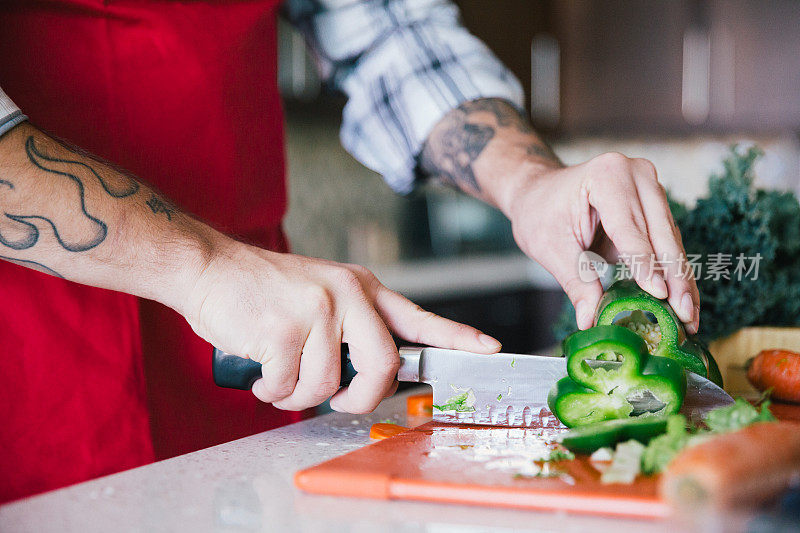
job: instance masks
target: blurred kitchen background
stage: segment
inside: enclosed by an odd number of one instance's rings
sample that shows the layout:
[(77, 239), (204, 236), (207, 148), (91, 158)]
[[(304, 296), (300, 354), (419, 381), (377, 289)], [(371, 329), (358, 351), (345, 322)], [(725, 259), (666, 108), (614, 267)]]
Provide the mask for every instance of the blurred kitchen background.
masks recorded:
[[(575, 164), (610, 150), (654, 161), (664, 186), (677, 198), (689, 202), (706, 192), (707, 176), (718, 169), (730, 143), (756, 143), (767, 152), (756, 167), (759, 186), (800, 191), (800, 0), (500, 0), (457, 0), (466, 28), (482, 39), (525, 85), (532, 121), (566, 164)], [(337, 137), (344, 97), (328, 93), (320, 83), (300, 36), (285, 24), (281, 27), (280, 82), (286, 105), (291, 206), (285, 225), (296, 253), (367, 265), (383, 282), (428, 309), (475, 326), (502, 340), (506, 351), (535, 352), (553, 344), (551, 325), (561, 309), (562, 293), (548, 273), (520, 253), (513, 242), (509, 222), (498, 212), (451, 189), (429, 184), (405, 198), (394, 194), (377, 175), (361, 166), (343, 150)]]

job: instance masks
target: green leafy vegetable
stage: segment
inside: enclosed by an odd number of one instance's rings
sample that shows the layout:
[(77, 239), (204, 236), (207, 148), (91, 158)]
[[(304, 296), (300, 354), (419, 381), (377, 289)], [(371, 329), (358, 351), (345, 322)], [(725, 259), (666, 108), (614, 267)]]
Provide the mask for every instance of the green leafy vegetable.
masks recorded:
[(753, 186), (753, 166), (763, 152), (755, 147), (744, 149), (734, 146), (723, 163), (724, 171), (709, 178), (709, 196), (699, 199), (694, 207), (690, 209), (675, 202), (671, 203), (676, 224), (680, 229), (687, 254), (701, 254), (705, 261), (711, 253), (732, 253), (731, 274), (735, 268), (737, 254), (749, 257), (761, 256), (757, 279), (748, 276), (713, 279), (706, 279), (705, 273), (697, 282), (701, 300), (700, 335), (708, 341), (728, 335), (745, 326), (758, 325), (800, 325), (800, 278), (795, 271), (800, 259), (800, 204), (792, 193), (757, 189)]
[(704, 420), (705, 423), (712, 432), (721, 433), (733, 431), (737, 430), (757, 422), (766, 421), (773, 421), (776, 419), (768, 409), (769, 403), (768, 401), (763, 402), (760, 410), (742, 398), (737, 398), (734, 404), (716, 409), (708, 413)]
[(641, 468), (643, 473), (650, 474), (662, 471), (665, 466), (686, 446), (691, 435), (687, 429), (687, 420), (683, 415), (677, 414), (669, 417), (667, 421), (667, 428), (665, 433), (651, 440), (643, 452)]
[[(733, 404), (718, 408), (711, 411), (705, 417), (704, 421), (708, 429), (693, 427), (682, 414), (670, 415), (667, 421), (666, 432), (652, 439), (642, 451), (640, 465), (641, 473), (648, 475), (658, 473), (664, 470), (674, 457), (678, 455), (684, 448), (698, 444), (718, 434), (737, 430), (758, 422), (776, 420), (769, 410), (769, 402), (765, 401), (757, 408), (739, 397)], [(617, 445), (614, 455), (615, 462), (620, 448), (623, 443)], [(631, 454), (629, 450), (623, 453)]]
[(471, 388), (464, 389), (451, 385), (451, 387), (456, 394), (447, 400), (445, 404), (439, 405), (433, 405), (433, 408), (442, 411), (470, 412), (475, 411), (474, 405), (476, 400), (474, 393)]
[(542, 461), (546, 462), (554, 462), (570, 460), (574, 459), (575, 455), (571, 452), (567, 450), (555, 449), (550, 452), (550, 455)]
[(394, 420), (387, 418), (382, 420), (379, 423), (395, 424), (396, 423)]
[(502, 400), (502, 394), (498, 394), (497, 399), (498, 402)]

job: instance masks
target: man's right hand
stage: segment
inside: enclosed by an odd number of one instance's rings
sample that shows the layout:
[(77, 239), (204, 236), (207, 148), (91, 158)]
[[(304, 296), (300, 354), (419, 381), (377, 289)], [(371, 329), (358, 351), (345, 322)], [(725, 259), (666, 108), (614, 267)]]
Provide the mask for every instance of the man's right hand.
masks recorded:
[[(0, 200), (5, 217), (0, 218), (0, 258), (77, 282), (125, 292), (164, 303), (184, 315), (199, 335), (227, 352), (251, 357), (263, 364), (263, 377), (252, 389), (259, 398), (284, 409), (297, 410), (317, 405), (333, 394), (332, 408), (356, 413), (371, 411), (393, 389), (399, 358), (389, 331), (408, 341), (486, 353), (497, 352), (501, 344), (470, 327), (446, 320), (423, 310), (379, 283), (365, 268), (263, 250), (237, 242), (185, 214), (153, 190), (108, 165), (54, 140), (25, 122), (0, 137)], [(357, 375), (348, 388), (340, 391), (340, 343), (348, 342)]]
[[(397, 384), (395, 379), (400, 362), (390, 331), (407, 341), (483, 353), (494, 353), (500, 349), (500, 343), (471, 327), (448, 320), (426, 311), (382, 285), (370, 271), (358, 265), (349, 265), (295, 255), (272, 252), (225, 239), (198, 276), (184, 315), (198, 334), (224, 351), (248, 357), (262, 364), (263, 377), (254, 384), (253, 393), (260, 399), (282, 409), (299, 410), (317, 405), (333, 395), (329, 404), (335, 410), (356, 413), (371, 412), (381, 400), (394, 392)], [(340, 344), (348, 343), (356, 375), (349, 387), (340, 390)]]

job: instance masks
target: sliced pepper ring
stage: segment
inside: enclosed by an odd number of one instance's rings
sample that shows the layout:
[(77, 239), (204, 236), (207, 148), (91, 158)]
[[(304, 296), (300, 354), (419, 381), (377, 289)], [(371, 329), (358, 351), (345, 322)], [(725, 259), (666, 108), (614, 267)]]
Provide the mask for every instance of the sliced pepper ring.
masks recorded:
[(629, 417), (634, 407), (626, 400), (624, 395), (619, 393), (607, 394), (584, 387), (577, 383), (567, 376), (558, 381), (551, 390), (548, 397), (548, 404), (551, 410), (566, 427), (573, 427), (602, 421)]
[[(683, 402), (686, 384), (683, 367), (676, 361), (661, 357), (648, 355), (644, 340), (632, 331), (617, 325), (605, 325), (574, 333), (565, 339), (563, 347), (567, 361), (568, 376), (558, 381), (548, 395), (548, 404), (552, 412), (569, 428), (601, 421), (632, 417), (647, 417), (664, 415), (677, 412)], [(605, 362), (605, 368), (592, 367), (591, 361)]]
[[(648, 356), (647, 347), (642, 338), (626, 328), (612, 325), (594, 327), (571, 335), (564, 342), (564, 352), (567, 357), (567, 373), (576, 383), (593, 390), (608, 394), (621, 385), (630, 381), (641, 373), (641, 369)], [(617, 363), (603, 365), (603, 362)]]
[(687, 335), (682, 323), (667, 302), (656, 298), (642, 289), (632, 280), (621, 280), (614, 283), (605, 293), (598, 306), (595, 323), (600, 326), (612, 324), (620, 313), (637, 310), (651, 313), (655, 318), (660, 329), (661, 337), (652, 355), (675, 359), (687, 369), (707, 378), (721, 386), (722, 382), (721, 374), (712, 356), (702, 344)]

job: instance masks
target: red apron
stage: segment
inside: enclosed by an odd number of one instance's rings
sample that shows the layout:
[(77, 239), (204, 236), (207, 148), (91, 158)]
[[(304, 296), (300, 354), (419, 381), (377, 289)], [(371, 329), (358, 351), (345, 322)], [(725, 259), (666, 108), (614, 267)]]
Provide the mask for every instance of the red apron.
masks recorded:
[[(116, 163), (157, 187), (177, 204), (220, 229), (274, 250), (287, 249), (280, 225), (286, 207), (282, 113), (276, 81), (276, 0), (182, 2), (74, 0), (4, 2), (0, 14), (0, 85), (37, 126)], [(51, 489), (223, 442), (301, 419), (301, 414), (280, 412), (245, 393), (215, 388), (210, 375), (210, 346), (195, 335), (181, 317), (161, 305), (119, 293), (81, 286), (0, 261), (0, 338), (4, 352), (0, 358), (0, 403), (3, 407), (0, 438), (0, 502)]]

